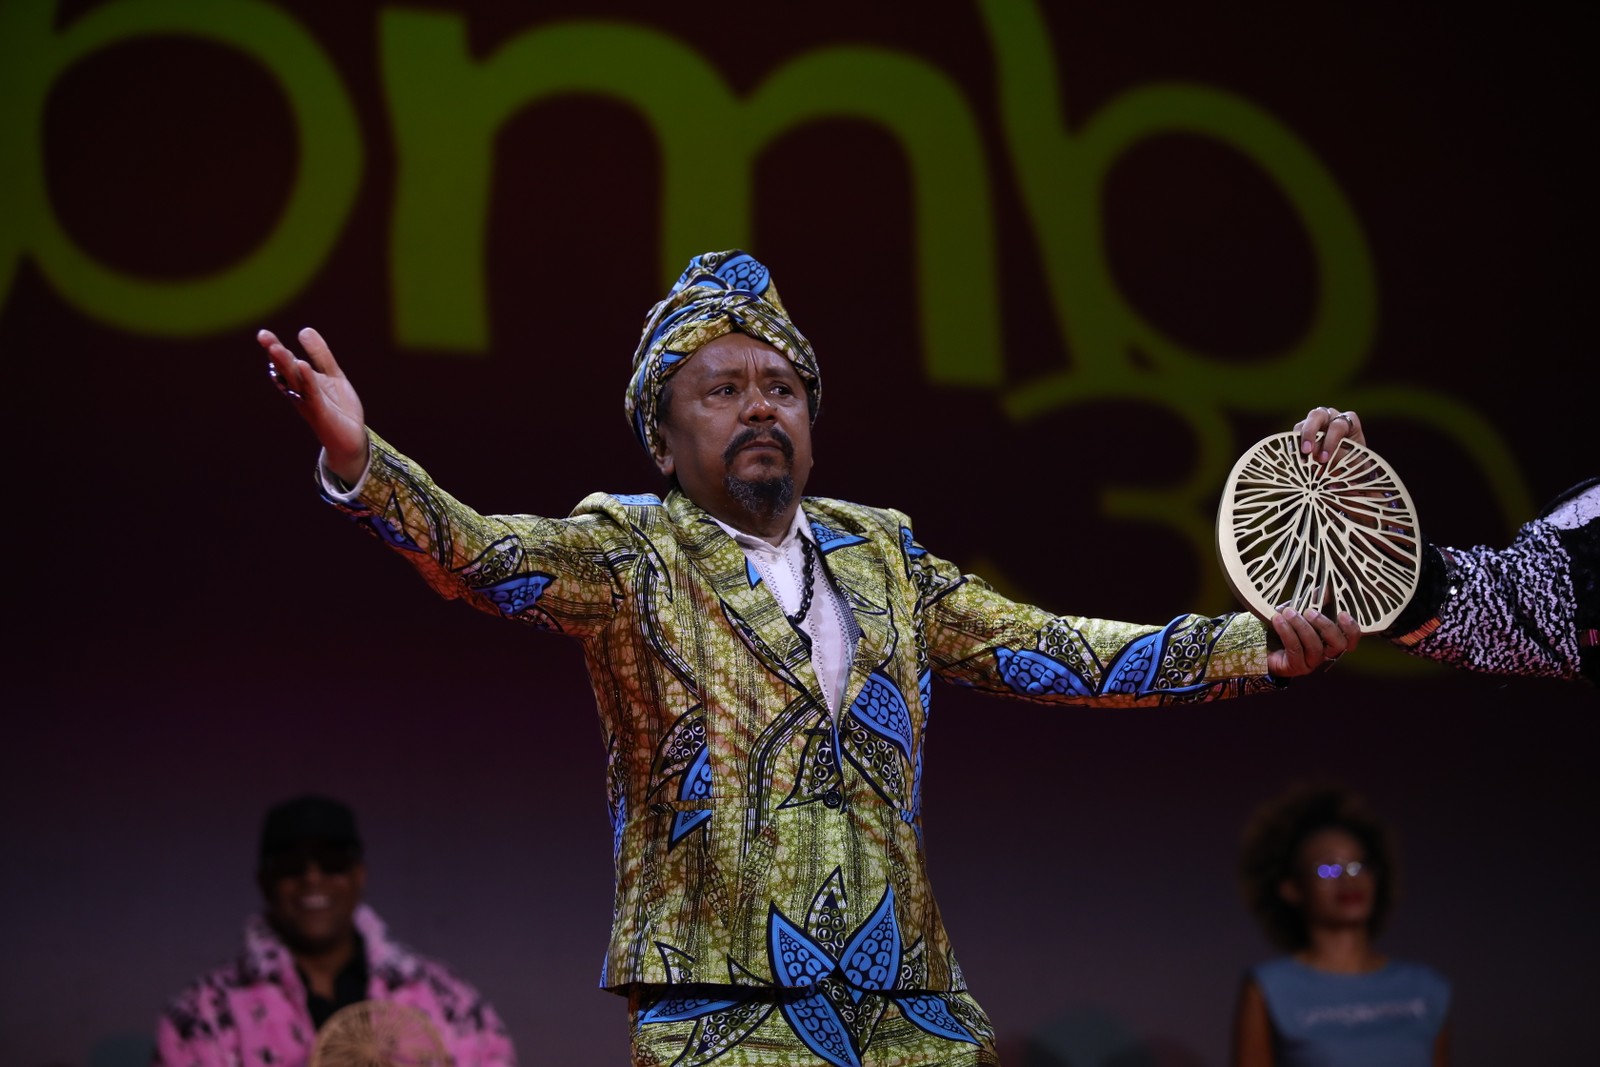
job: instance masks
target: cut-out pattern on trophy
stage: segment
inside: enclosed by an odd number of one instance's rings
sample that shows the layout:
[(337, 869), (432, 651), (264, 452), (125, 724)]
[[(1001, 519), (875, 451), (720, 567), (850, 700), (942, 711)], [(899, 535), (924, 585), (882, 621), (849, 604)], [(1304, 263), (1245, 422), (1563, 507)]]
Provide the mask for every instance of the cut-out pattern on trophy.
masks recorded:
[(453, 1062), (433, 1024), (421, 1009), (391, 1001), (364, 1001), (341, 1008), (330, 1017), (319, 1032), (308, 1067), (451, 1067)]
[(1283, 607), (1332, 613), (1348, 611), (1366, 635), (1386, 629), (1410, 600), (1420, 579), (1422, 543), (1412, 499), (1400, 480), (1376, 452), (1346, 440), (1325, 466), (1300, 452), (1300, 435), (1287, 432), (1267, 437), (1250, 448), (1236, 463), (1225, 486), (1217, 521), (1218, 550), (1225, 575), (1238, 598), (1255, 614), (1268, 619)]

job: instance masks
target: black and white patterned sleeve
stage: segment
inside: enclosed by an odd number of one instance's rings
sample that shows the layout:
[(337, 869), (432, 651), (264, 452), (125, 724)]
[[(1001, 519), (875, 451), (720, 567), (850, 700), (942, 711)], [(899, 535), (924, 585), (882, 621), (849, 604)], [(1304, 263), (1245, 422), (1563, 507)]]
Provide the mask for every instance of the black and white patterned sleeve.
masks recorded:
[(1427, 547), (1419, 592), (1386, 635), (1411, 653), (1478, 672), (1600, 680), (1600, 506), (1600, 477), (1572, 487), (1523, 528), (1509, 547), (1503, 549)]

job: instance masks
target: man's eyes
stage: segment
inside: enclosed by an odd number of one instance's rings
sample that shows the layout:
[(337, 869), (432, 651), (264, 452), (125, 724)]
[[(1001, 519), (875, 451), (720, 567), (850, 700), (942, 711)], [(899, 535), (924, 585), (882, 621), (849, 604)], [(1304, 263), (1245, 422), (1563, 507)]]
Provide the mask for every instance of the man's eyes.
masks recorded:
[[(737, 395), (740, 391), (737, 387), (731, 384), (724, 384), (714, 388), (709, 395), (716, 396), (730, 396)], [(796, 395), (795, 390), (792, 386), (782, 383), (776, 383), (769, 387), (770, 391), (782, 396), (787, 397)]]

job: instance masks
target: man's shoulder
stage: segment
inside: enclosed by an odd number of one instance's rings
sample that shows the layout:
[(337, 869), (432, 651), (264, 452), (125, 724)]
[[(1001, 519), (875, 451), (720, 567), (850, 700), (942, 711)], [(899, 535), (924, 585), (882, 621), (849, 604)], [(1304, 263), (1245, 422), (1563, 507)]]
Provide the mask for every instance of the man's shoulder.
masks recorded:
[(389, 946), (391, 953), (382, 964), (373, 963), (374, 975), (382, 992), (380, 998), (408, 1002), (432, 1013), (436, 1011), (442, 1020), (458, 1026), (467, 1026), (474, 1031), (492, 1028), (493, 1010), (476, 987), (443, 960), (423, 954), (402, 943), (392, 942)]
[(603, 517), (622, 522), (637, 523), (666, 517), (663, 497), (653, 493), (612, 493), (603, 491), (591, 493), (580, 501), (570, 512), (569, 518), (576, 519)]
[(221, 1021), (225, 1029), (229, 1024), (227, 1006), (242, 995), (251, 996), (262, 990), (276, 991), (278, 987), (253, 967), (248, 955), (242, 955), (201, 973), (181, 989), (167, 1003), (164, 1014), (180, 1033), (188, 1033), (199, 1025), (202, 1020)]
[(392, 995), (404, 988), (420, 986), (428, 988), (441, 1003), (455, 1003), (469, 1005), (479, 999), (476, 989), (443, 961), (419, 952), (407, 943), (394, 939), (383, 922), (366, 904), (357, 913), (356, 923), (364, 938), (369, 966), (381, 985)]
[(804, 511), (819, 545), (825, 553), (855, 544), (871, 545), (873, 551), (888, 556), (920, 554), (921, 550), (912, 533), (910, 520), (903, 512), (889, 508), (872, 507), (838, 499), (806, 497), (803, 503)]
[(414, 953), (415, 969), (411, 974), (411, 980), (429, 986), (441, 1001), (450, 1001), (465, 1006), (471, 1005), (482, 998), (473, 984), (459, 974), (451, 965), (437, 958)]
[(910, 520), (904, 513), (894, 509), (869, 506), (834, 498), (805, 497), (802, 505), (807, 515), (814, 523), (820, 520), (826, 523), (830, 520), (853, 528), (859, 531), (880, 531), (897, 536), (900, 530), (909, 528)]

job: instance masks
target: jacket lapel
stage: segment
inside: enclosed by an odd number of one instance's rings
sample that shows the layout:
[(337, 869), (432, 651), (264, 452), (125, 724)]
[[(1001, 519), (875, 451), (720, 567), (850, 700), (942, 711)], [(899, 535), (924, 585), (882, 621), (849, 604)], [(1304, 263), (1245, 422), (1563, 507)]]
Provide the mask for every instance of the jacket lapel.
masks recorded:
[(822, 690), (811, 664), (810, 649), (798, 630), (790, 623), (776, 599), (738, 545), (706, 512), (679, 491), (669, 494), (666, 504), (680, 549), (717, 596), (730, 625), (762, 663), (791, 686), (805, 692), (824, 708)]
[(811, 525), (828, 571), (853, 613), (860, 634), (852, 661), (849, 678), (841, 705), (844, 710), (851, 707), (869, 677), (893, 653), (897, 638), (895, 624), (889, 609), (887, 560), (881, 547), (872, 543), (866, 530), (842, 513), (817, 501), (807, 501)]

